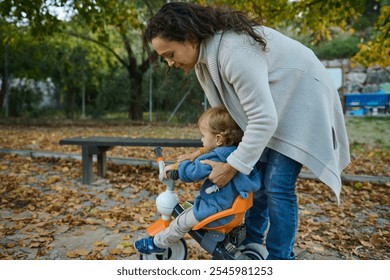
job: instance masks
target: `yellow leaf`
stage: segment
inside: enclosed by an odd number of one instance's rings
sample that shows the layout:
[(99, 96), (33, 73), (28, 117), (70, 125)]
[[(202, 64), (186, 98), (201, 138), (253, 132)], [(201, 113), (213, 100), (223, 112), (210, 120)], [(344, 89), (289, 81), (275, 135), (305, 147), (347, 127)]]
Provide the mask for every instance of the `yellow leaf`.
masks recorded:
[(127, 247), (121, 251), (123, 252), (121, 253), (126, 254), (130, 254), (128, 255), (136, 253), (135, 249), (131, 247)]
[(94, 244), (94, 246), (99, 247), (99, 246), (103, 247), (107, 247), (109, 245), (102, 241), (96, 241)]
[(373, 245), (369, 242), (363, 241), (365, 240), (360, 240), (360, 242), (363, 246), (368, 247), (372, 247)]
[(320, 252), (324, 252), (325, 250), (323, 249), (325, 248), (319, 245), (315, 245), (313, 248), (315, 251)]
[(140, 229), (142, 227), (135, 225), (131, 225), (130, 227), (132, 231), (136, 231)]
[(72, 251), (71, 252), (67, 252), (67, 256), (70, 258), (75, 258), (79, 256), (78, 254)]
[(130, 235), (122, 235), (121, 238), (121, 240), (129, 240), (130, 239)]
[(31, 248), (37, 248), (41, 246), (41, 243), (39, 242), (32, 242), (30, 245)]
[(130, 247), (132, 246), (132, 242), (128, 241), (124, 241), (119, 244), (123, 246), (123, 248)]
[(52, 184), (57, 182), (61, 180), (59, 176), (55, 175), (57, 176), (50, 176), (47, 181), (48, 184)]
[(107, 227), (111, 228), (116, 226), (116, 222), (112, 220), (110, 222), (109, 220), (106, 224)]
[(311, 236), (312, 238), (313, 239), (317, 241), (323, 241), (323, 238), (319, 235), (315, 235)]
[(109, 250), (109, 253), (112, 255), (118, 255), (122, 253), (122, 249), (116, 248), (114, 249)]
[(82, 248), (77, 248), (79, 249), (76, 249), (67, 253), (67, 256), (72, 258), (81, 256), (85, 256), (89, 254), (90, 251), (86, 249)]

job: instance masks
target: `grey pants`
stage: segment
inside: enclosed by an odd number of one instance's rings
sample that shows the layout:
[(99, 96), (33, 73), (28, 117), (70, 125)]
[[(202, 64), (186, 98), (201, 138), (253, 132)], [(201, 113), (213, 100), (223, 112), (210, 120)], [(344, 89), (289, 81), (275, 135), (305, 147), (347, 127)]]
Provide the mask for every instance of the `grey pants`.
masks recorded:
[(192, 207), (185, 210), (177, 217), (173, 220), (167, 228), (155, 235), (154, 240), (155, 245), (161, 248), (166, 248), (170, 247), (179, 240), (189, 231), (197, 224), (200, 222), (196, 220), (193, 212)]

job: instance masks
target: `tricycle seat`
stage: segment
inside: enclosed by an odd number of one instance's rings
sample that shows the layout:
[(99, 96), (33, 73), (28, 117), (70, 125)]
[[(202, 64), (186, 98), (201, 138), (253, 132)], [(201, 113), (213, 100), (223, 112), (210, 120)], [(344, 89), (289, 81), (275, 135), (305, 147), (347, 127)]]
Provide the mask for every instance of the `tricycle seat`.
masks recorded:
[[(227, 234), (234, 228), (241, 224), (244, 219), (246, 211), (252, 207), (253, 203), (253, 193), (248, 193), (248, 197), (244, 199), (238, 195), (234, 201), (231, 208), (222, 211), (214, 214), (208, 217), (202, 221), (192, 228), (192, 230), (204, 229), (208, 230), (212, 230), (220, 232)], [(207, 227), (207, 225), (216, 220), (225, 217), (229, 216), (234, 215), (233, 220), (226, 224), (221, 226), (213, 227)]]

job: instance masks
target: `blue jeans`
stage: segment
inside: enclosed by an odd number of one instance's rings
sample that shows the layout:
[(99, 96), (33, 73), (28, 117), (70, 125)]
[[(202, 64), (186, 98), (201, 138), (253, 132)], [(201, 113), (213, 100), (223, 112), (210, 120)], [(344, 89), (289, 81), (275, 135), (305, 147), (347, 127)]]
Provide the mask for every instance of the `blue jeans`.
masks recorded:
[(269, 254), (267, 259), (296, 259), (293, 250), (298, 224), (298, 207), (295, 186), (298, 175), (302, 167), (301, 164), (282, 154), (266, 147), (257, 165), (260, 171), (262, 180), (262, 186), (260, 190), (254, 193), (254, 203), (252, 207), (246, 214), (245, 220), (247, 236), (243, 244), (254, 243), (264, 244), (266, 230), (268, 229), (266, 240), (266, 247)]

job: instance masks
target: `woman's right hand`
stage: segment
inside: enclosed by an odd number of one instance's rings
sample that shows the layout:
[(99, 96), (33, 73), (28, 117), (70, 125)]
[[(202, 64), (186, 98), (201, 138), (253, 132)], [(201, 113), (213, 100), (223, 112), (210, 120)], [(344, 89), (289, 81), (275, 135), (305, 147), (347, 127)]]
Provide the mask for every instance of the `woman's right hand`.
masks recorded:
[(217, 162), (209, 160), (202, 160), (201, 163), (210, 165), (213, 171), (209, 174), (208, 179), (220, 188), (224, 186), (236, 175), (238, 171), (229, 164), (227, 163)]

